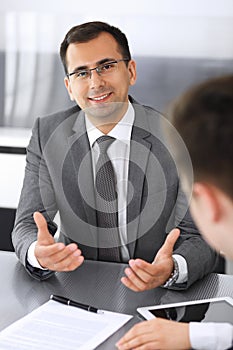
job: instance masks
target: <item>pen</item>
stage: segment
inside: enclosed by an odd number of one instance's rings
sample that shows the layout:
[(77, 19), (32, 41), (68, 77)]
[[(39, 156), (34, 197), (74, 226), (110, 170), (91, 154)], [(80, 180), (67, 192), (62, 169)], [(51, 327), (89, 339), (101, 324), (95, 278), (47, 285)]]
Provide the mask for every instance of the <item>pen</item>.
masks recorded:
[(84, 310), (96, 313), (102, 313), (97, 311), (100, 311), (96, 308), (92, 306), (83, 304), (69, 299), (61, 296), (55, 295), (51, 295), (50, 298), (50, 300), (52, 300), (68, 305), (80, 308)]

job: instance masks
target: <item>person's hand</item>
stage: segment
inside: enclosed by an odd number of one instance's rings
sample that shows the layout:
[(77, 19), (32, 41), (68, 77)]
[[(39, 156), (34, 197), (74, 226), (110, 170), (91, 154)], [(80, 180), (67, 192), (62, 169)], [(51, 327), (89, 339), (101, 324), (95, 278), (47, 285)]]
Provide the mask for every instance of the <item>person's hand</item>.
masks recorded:
[(141, 259), (131, 259), (129, 262), (129, 267), (126, 268), (124, 272), (125, 272), (126, 276), (121, 278), (122, 283), (131, 290), (136, 291), (143, 291), (158, 287), (165, 283), (171, 275), (173, 271), (174, 267), (174, 263), (172, 257), (174, 245), (178, 238), (180, 233), (179, 229), (173, 229), (168, 235), (163, 245), (158, 252), (152, 264), (145, 261)]
[(78, 248), (77, 244), (73, 243), (66, 245), (60, 242), (56, 243), (52, 235), (49, 233), (46, 220), (41, 213), (35, 211), (34, 216), (34, 220), (37, 226), (38, 230), (38, 235), (37, 242), (35, 248), (35, 256), (42, 268), (46, 268), (53, 271), (70, 271), (74, 270), (78, 267), (83, 263), (84, 259), (81, 252)]
[(116, 347), (120, 350), (125, 350), (129, 349), (138, 350), (153, 350), (158, 350), (156, 349), (165, 350), (186, 350), (191, 348), (189, 336), (189, 323), (180, 323), (160, 318), (155, 318), (155, 319), (139, 323), (134, 326), (117, 342)]

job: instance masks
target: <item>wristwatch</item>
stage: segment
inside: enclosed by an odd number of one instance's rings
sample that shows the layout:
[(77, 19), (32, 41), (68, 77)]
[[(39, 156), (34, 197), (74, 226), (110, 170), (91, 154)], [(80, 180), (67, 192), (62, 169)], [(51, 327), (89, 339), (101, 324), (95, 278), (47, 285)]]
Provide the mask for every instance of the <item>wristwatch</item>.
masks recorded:
[(174, 267), (173, 271), (171, 275), (167, 281), (162, 286), (166, 288), (170, 287), (177, 281), (179, 274), (179, 269), (178, 264), (175, 258), (171, 258), (173, 259)]

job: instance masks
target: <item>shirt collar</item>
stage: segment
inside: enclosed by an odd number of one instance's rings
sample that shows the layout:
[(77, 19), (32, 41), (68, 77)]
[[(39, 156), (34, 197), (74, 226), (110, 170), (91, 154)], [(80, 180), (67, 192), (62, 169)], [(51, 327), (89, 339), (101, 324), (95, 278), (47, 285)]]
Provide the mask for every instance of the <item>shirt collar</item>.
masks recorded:
[[(128, 105), (128, 109), (123, 117), (108, 134), (110, 136), (125, 143), (129, 143), (131, 138), (132, 127), (134, 122), (135, 116), (135, 112), (133, 107), (131, 103), (129, 101)], [(99, 137), (104, 135), (102, 132), (93, 125), (85, 114), (85, 120), (86, 128), (90, 145), (93, 146), (95, 142)]]

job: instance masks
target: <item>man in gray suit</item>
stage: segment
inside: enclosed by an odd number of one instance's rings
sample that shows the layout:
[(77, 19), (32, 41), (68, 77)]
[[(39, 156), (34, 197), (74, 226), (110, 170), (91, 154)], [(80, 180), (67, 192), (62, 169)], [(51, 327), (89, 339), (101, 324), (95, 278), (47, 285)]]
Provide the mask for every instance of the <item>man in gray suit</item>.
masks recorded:
[[(77, 106), (44, 118), (38, 118), (34, 126), (31, 140), (27, 150), (27, 162), (24, 183), (12, 236), (15, 249), (20, 260), (32, 276), (39, 279), (46, 279), (55, 271), (71, 271), (77, 268), (87, 259), (121, 262), (129, 262), (129, 267), (125, 271), (126, 275), (121, 281), (132, 290), (138, 291), (163, 285), (174, 288), (185, 288), (214, 269), (219, 258), (200, 236), (188, 212), (187, 201), (181, 190), (176, 167), (163, 137), (161, 126), (162, 117), (157, 111), (139, 104), (128, 95), (129, 86), (136, 82), (136, 65), (131, 57), (126, 37), (119, 29), (102, 22), (90, 22), (71, 28), (61, 45), (60, 54), (66, 73), (65, 84), (71, 99), (77, 101)], [(54, 238), (57, 227), (53, 220), (57, 210), (60, 214), (61, 226), (58, 242)], [(97, 188), (97, 177), (101, 168), (102, 175), (98, 184), (105, 192), (106, 197), (100, 199), (100, 192)], [(103, 156), (100, 144), (104, 141), (110, 143)], [(99, 158), (105, 157), (104, 167), (98, 168)], [(107, 199), (107, 191), (112, 191), (114, 198)]]

